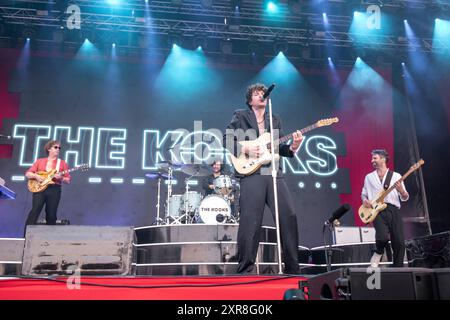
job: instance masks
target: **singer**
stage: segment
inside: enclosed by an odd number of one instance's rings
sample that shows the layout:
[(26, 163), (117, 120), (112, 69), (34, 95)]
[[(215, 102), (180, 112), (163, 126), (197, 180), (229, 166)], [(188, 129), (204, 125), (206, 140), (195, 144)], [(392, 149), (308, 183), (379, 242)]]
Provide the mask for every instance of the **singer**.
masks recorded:
[[(238, 249), (238, 273), (252, 273), (258, 249), (260, 232), (263, 219), (264, 211), (266, 204), (274, 216), (274, 199), (272, 177), (270, 173), (270, 163), (249, 175), (240, 177), (241, 196), (240, 201), (240, 218), (237, 243)], [(269, 115), (266, 109), (269, 90), (262, 84), (257, 83), (248, 87), (246, 94), (246, 102), (248, 109), (236, 110), (227, 128), (224, 138), (224, 144), (236, 157), (242, 152), (248, 155), (260, 156), (263, 146), (247, 147), (237, 150), (237, 142), (245, 139), (238, 132), (246, 132), (247, 138), (249, 133), (253, 132), (254, 138), (270, 130)], [(280, 163), (277, 176), (279, 213), (282, 251), (285, 268), (284, 272), (288, 274), (299, 274), (298, 257), (298, 240), (297, 219), (288, 187), (283, 178)], [(292, 158), (300, 146), (303, 136), (299, 130), (293, 136), (292, 145), (281, 144), (274, 149), (279, 151), (279, 155)], [(281, 133), (281, 121), (279, 116), (273, 114), (273, 128)]]

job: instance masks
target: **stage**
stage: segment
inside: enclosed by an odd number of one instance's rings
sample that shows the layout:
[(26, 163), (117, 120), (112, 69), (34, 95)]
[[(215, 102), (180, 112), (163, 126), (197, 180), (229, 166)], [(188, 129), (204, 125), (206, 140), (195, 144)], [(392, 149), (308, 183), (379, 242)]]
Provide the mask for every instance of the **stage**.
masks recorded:
[(250, 276), (226, 276), (204, 277), (199, 276), (185, 277), (93, 277), (83, 276), (79, 279), (72, 277), (56, 277), (51, 279), (4, 277), (0, 279), (0, 300), (282, 300), (286, 290), (299, 288), (299, 282), (306, 277), (285, 275), (263, 276), (252, 275)]

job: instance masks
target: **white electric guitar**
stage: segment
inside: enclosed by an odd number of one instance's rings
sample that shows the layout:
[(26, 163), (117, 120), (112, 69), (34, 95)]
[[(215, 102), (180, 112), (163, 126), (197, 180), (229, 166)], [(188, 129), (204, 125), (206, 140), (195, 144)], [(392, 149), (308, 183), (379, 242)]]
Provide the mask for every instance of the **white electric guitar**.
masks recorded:
[[(241, 147), (249, 146), (248, 147), (260, 146), (263, 152), (259, 157), (251, 157), (241, 152), (241, 154), (237, 157), (230, 155), (231, 160), (234, 167), (237, 172), (243, 175), (249, 175), (258, 170), (261, 166), (271, 162), (272, 158), (271, 154), (270, 133), (266, 132), (253, 141), (244, 141), (238, 142)], [(330, 118), (317, 121), (316, 123), (300, 130), (302, 134), (310, 131), (316, 128), (324, 126), (328, 126), (339, 121), (337, 117), (333, 118)], [(275, 141), (275, 145), (289, 141), (292, 137), (293, 133), (287, 135), (282, 137)], [(275, 154), (275, 159), (279, 160), (279, 155)]]

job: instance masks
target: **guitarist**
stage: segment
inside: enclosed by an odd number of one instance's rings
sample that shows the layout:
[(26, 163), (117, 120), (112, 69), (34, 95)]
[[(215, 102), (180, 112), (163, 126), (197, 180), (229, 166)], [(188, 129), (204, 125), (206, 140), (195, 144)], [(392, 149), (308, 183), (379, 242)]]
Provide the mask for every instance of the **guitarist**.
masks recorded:
[(392, 244), (393, 254), (393, 267), (403, 267), (403, 263), (405, 252), (404, 236), (402, 220), (400, 213), (400, 201), (406, 201), (410, 198), (403, 182), (396, 182), (402, 177), (399, 173), (391, 171), (386, 167), (390, 157), (385, 149), (376, 149), (371, 152), (372, 156), (371, 163), (375, 170), (366, 175), (361, 195), (364, 207), (371, 208), (370, 200), (374, 199), (382, 188), (386, 189), (395, 184), (395, 189), (385, 197), (385, 201), (387, 208), (379, 213), (373, 222), (376, 233), (376, 249), (371, 259), (371, 266), (375, 268), (379, 265), (384, 251), (389, 241), (389, 235)]
[[(55, 176), (53, 180), (56, 184), (51, 184), (42, 192), (33, 193), (32, 204), (32, 208), (26, 221), (25, 231), (27, 225), (36, 224), (39, 216), (45, 204), (46, 218), (46, 225), (55, 225), (57, 218), (57, 210), (61, 195), (61, 187), (62, 183), (70, 184), (72, 178), (68, 172), (63, 176), (58, 173)], [(36, 173), (40, 171), (50, 171), (56, 168), (60, 171), (68, 170), (68, 164), (63, 160), (58, 158), (60, 153), (61, 145), (59, 141), (51, 140), (44, 147), (48, 157), (44, 158), (39, 158), (27, 171), (25, 175), (28, 179), (34, 179), (41, 182), (45, 179)]]
[[(237, 244), (238, 248), (238, 273), (251, 273), (253, 269), (259, 245), (259, 239), (265, 207), (267, 204), (274, 215), (274, 204), (273, 187), (270, 163), (248, 176), (240, 176), (240, 217)], [(237, 142), (246, 139), (253, 140), (270, 129), (269, 115), (266, 111), (267, 99), (263, 99), (263, 95), (267, 91), (267, 87), (262, 84), (255, 84), (247, 87), (246, 98), (247, 109), (236, 110), (224, 136), (224, 144), (231, 153), (237, 156), (242, 152), (250, 156), (256, 157), (262, 154), (260, 147), (243, 147), (242, 150), (237, 150), (238, 146)], [(278, 199), (282, 250), (286, 274), (298, 274), (299, 270), (298, 261), (298, 240), (297, 219), (290, 193), (279, 168), (277, 176)], [(282, 144), (278, 146), (274, 146), (281, 156), (292, 157), (299, 147), (303, 138), (299, 131), (293, 134), (293, 141), (291, 145)], [(274, 137), (281, 131), (281, 122), (279, 116), (273, 115)], [(245, 137), (241, 136), (244, 131)]]

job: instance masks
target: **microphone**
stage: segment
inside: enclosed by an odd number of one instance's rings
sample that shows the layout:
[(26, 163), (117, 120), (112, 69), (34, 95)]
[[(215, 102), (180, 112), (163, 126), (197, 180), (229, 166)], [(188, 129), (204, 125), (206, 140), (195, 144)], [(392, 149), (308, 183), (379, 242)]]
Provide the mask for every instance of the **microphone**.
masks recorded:
[(2, 138), (11, 139), (12, 137), (8, 135), (6, 135), (0, 134), (0, 138)]
[(268, 98), (275, 86), (275, 84), (272, 84), (267, 90), (264, 94), (262, 98), (262, 101), (266, 100)]
[(341, 218), (345, 213), (351, 209), (350, 205), (349, 204), (346, 204), (342, 205), (337, 209), (333, 212), (332, 216), (327, 220), (325, 221), (325, 225), (327, 225), (331, 224), (336, 220)]

